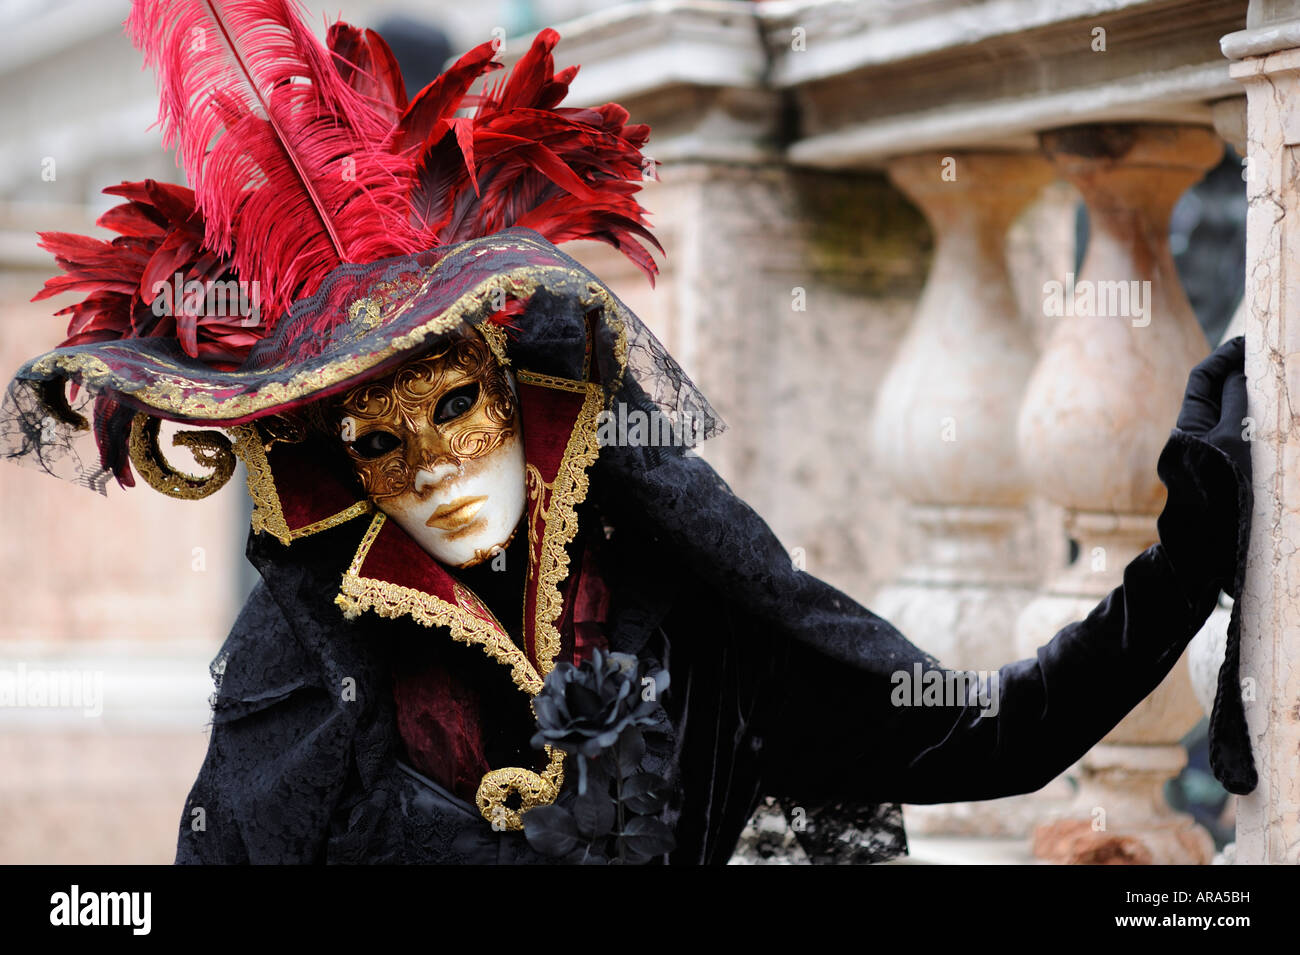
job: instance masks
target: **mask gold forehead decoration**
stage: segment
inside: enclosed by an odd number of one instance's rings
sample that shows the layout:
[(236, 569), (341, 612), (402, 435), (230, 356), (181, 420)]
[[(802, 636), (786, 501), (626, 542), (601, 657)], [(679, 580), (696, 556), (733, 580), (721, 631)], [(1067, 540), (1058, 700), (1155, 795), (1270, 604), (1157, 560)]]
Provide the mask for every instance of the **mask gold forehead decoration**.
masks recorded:
[(487, 455), (516, 433), (515, 398), (503, 370), (481, 338), (463, 338), (441, 352), (411, 360), (387, 378), (363, 384), (346, 393), (342, 401), (341, 436), (367, 493), (377, 501), (413, 490), (414, 475), (423, 467), (431, 468), (441, 463), (456, 463)]
[(508, 543), (523, 512), (524, 467), (517, 400), (508, 376), (482, 339), (474, 335), (458, 338), (445, 347), (407, 362), (386, 378), (364, 383), (345, 393), (338, 406), (340, 436), (367, 495), (436, 558), (458, 567), (480, 562)]

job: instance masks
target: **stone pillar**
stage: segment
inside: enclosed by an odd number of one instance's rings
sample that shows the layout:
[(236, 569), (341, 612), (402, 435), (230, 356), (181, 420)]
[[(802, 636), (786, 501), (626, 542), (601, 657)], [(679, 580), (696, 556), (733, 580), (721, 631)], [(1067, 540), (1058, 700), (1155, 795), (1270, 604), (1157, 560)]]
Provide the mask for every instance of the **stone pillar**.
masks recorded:
[[(1157, 539), (1156, 520), (1166, 496), (1154, 466), (1177, 415), (1188, 371), (1209, 349), (1182, 290), (1168, 246), (1168, 219), (1179, 196), (1219, 160), (1221, 144), (1210, 130), (1198, 127), (1114, 125), (1069, 128), (1042, 134), (1042, 144), (1062, 174), (1081, 191), (1089, 211), (1092, 235), (1079, 275), (1053, 277), (1060, 285), (1045, 287), (1044, 306), (1056, 323), (1026, 392), (1018, 423), (1021, 454), (1036, 491), (1065, 509), (1065, 533), (1078, 543), (1078, 559), (1050, 582), (1020, 617), (1019, 655), (1029, 655), (1067, 623), (1084, 617), (1121, 579), (1125, 564)], [(1186, 762), (1179, 740), (1200, 718), (1185, 666), (1180, 662), (1156, 691), (1121, 722), (1081, 763), (1080, 790), (1068, 820), (1039, 833), (1036, 852), (1055, 861), (1208, 862), (1214, 848), (1207, 832), (1164, 806), (1159, 787)]]
[(1300, 564), (1291, 558), (1300, 535), (1300, 460), (1291, 387), (1300, 373), (1300, 282), (1295, 278), (1295, 250), (1300, 242), (1300, 7), (1300, 2), (1251, 3), (1247, 30), (1223, 37), (1222, 50), (1233, 61), (1230, 73), (1244, 84), (1247, 96), (1248, 200), (1245, 334), (1250, 414), (1255, 423), (1252, 463), (1255, 499), (1247, 574), (1243, 596), (1240, 670), (1249, 732), (1259, 777), (1256, 791), (1238, 799), (1236, 858), (1237, 863), (1300, 863), (1300, 643)]
[[(1245, 160), (1248, 155), (1246, 120), (1247, 107), (1246, 96), (1237, 96), (1213, 102), (1212, 107), (1212, 115), (1216, 132), (1233, 147), (1237, 154)], [(1244, 335), (1247, 304), (1249, 297), (1248, 291), (1243, 297), (1224, 331), (1221, 341), (1226, 341), (1239, 335)], [(1248, 163), (1244, 169), (1248, 170)]]
[[(1051, 166), (1037, 153), (988, 152), (917, 154), (891, 162), (890, 177), (925, 213), (936, 239), (935, 256), (913, 322), (892, 360), (878, 399), (873, 424), (874, 457), (905, 501), (907, 559), (901, 574), (876, 594), (871, 606), (919, 646), (953, 669), (993, 670), (1014, 658), (1015, 619), (1033, 595), (1039, 570), (1032, 523), (1027, 512), (1028, 483), (1018, 461), (1015, 426), (1022, 393), (1036, 359), (1033, 330), (1022, 316), (1007, 273), (1006, 244), (1009, 226), (1053, 177)], [(1023, 817), (1002, 804), (907, 807), (908, 824), (916, 832), (997, 835), (1023, 834)]]

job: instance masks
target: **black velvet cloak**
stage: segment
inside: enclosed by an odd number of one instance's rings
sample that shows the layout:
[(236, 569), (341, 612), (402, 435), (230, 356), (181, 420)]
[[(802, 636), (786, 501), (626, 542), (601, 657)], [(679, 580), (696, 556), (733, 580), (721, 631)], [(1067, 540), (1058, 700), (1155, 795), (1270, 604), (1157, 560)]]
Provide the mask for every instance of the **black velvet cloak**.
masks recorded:
[[(898, 804), (997, 798), (1040, 788), (1078, 759), (1160, 683), (1214, 608), (1221, 588), (1239, 594), (1250, 513), (1250, 484), (1234, 459), (1195, 433), (1175, 429), (1156, 467), (1169, 492), (1156, 543), (1125, 567), (1122, 586), (1029, 658), (1000, 668), (997, 705), (895, 706), (895, 674), (942, 669), (884, 620), (796, 566), (767, 526), (698, 455), (681, 446), (588, 445), (567, 479), (570, 506), (552, 576), (573, 575), (594, 552), (608, 596), (602, 630), (609, 649), (657, 660), (672, 676), (662, 702), (672, 729), (663, 757), (673, 792), (662, 817), (676, 837), (668, 862), (724, 864), (763, 796), (801, 810), (810, 825), (799, 835), (814, 857), (876, 861), (906, 851)], [(181, 818), (178, 863), (539, 862), (521, 831), (496, 831), (462, 795), (413, 769), (395, 716), (394, 677), (414, 657), (429, 653), (480, 693), (497, 722), (488, 741), (497, 756), (524, 759), (535, 723), (519, 684), (523, 666), (499, 665), (537, 650), (538, 633), (562, 617), (556, 602), (516, 647), (498, 639), (496, 659), (432, 614), (407, 613), (426, 580), (409, 566), (423, 554), (393, 525), (379, 535), (410, 546), (391, 572), (416, 575), (386, 607), (362, 575), (365, 542), (377, 526), (357, 488), (337, 483), (331, 499), (323, 468), (282, 443), (260, 458), (265, 434), (241, 439), (256, 507), (247, 555), (262, 575), (212, 668), (216, 687), (210, 748)], [(306, 367), (328, 385), (317, 398), (411, 356), (457, 324), (477, 328), (535, 398), (521, 393), (524, 437), (541, 461), (565, 437), (572, 452), (585, 414), (620, 408), (665, 415), (705, 437), (721, 429), (717, 416), (656, 339), (591, 273), (530, 230), (516, 228), (408, 260), (345, 267), (251, 355), (245, 372), (210, 383), (191, 368), (205, 407), (276, 412), (276, 396), (301, 375), (289, 358), (331, 309), (346, 309)], [(1232, 632), (1210, 732), (1217, 768), (1248, 767)], [(526, 306), (506, 332), (490, 324), (500, 293), (523, 298)], [(414, 288), (370, 313), (356, 308), (368, 288)], [(273, 475), (284, 505), (267, 510), (251, 478)], [(138, 405), (143, 399), (134, 377), (94, 382)], [(459, 612), (482, 603), (457, 583)], [(860, 833), (851, 850), (835, 837), (847, 825)], [(483, 594), (498, 619), (511, 617), (502, 600)], [(550, 644), (572, 654), (573, 638), (554, 633)], [(27, 374), (38, 385), (47, 373), (38, 361)], [(179, 418), (161, 397), (152, 413)], [(65, 361), (57, 374), (81, 374)]]
[[(1164, 678), (1215, 606), (1221, 586), (1231, 588), (1243, 561), (1249, 488), (1226, 456), (1199, 438), (1175, 429), (1158, 463), (1170, 497), (1158, 524), (1161, 540), (1127, 565), (1120, 585), (1083, 620), (1065, 627), (1034, 657), (1001, 667), (997, 715), (980, 715), (985, 706), (894, 706), (892, 674), (940, 665), (856, 601), (797, 568), (764, 522), (695, 453), (606, 446), (591, 469), (591, 490), (580, 510), (583, 535), (600, 532), (602, 565), (611, 594), (607, 633), (610, 649), (658, 658), (673, 676), (663, 701), (673, 727), (672, 799), (665, 815), (678, 844), (665, 863), (726, 863), (750, 815), (765, 795), (804, 809), (811, 824), (804, 838), (814, 857), (878, 861), (906, 851), (898, 804), (988, 799), (1037, 790), (1078, 759)], [(446, 630), (405, 619), (343, 618), (333, 602), (363, 522), (353, 521), (315, 535), (309, 547), (286, 547), (267, 534), (251, 535), (247, 555), (262, 575), (213, 667), (218, 684), (209, 752), (182, 816), (177, 861), (181, 863), (544, 863), (519, 832), (497, 832), (467, 803), (410, 768), (394, 725), (390, 666), (405, 641), (447, 640)], [(852, 850), (830, 848), (837, 828), (849, 824), (868, 835)], [(475, 679), (492, 679), (489, 662), (466, 648), (461, 663)], [(338, 688), (346, 677), (355, 680), (355, 698), (341, 701)]]

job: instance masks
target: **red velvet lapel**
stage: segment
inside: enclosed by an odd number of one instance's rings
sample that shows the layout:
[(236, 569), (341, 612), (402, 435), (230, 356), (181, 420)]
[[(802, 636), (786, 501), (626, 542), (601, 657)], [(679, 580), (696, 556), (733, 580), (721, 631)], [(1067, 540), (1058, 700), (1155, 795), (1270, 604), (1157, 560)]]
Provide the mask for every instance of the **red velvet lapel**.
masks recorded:
[(254, 531), (270, 533), (287, 546), (294, 541), (331, 528), (371, 512), (374, 507), (363, 496), (353, 480), (323, 465), (325, 458), (320, 447), (312, 442), (300, 443), (275, 442), (266, 448), (256, 425), (243, 425), (232, 429), (237, 453), (246, 466), (248, 487), (253, 506), (251, 524)]
[(527, 504), (524, 518), (528, 541), (529, 565), (525, 585), (524, 630), (518, 645), (480, 600), (395, 523), (376, 514), (344, 578), (338, 603), (351, 616), (370, 608), (387, 617), (409, 614), (421, 624), (449, 626), (454, 639), (481, 645), (490, 656), (511, 667), (515, 683), (533, 695), (540, 689), (541, 681), (561, 656), (560, 626), (569, 594), (560, 589), (570, 575), (567, 547), (577, 533), (576, 507), (586, 496), (588, 485), (587, 469), (598, 454), (596, 423), (602, 396), (599, 385), (548, 379), (546, 385), (524, 372), (518, 376), (527, 476)]

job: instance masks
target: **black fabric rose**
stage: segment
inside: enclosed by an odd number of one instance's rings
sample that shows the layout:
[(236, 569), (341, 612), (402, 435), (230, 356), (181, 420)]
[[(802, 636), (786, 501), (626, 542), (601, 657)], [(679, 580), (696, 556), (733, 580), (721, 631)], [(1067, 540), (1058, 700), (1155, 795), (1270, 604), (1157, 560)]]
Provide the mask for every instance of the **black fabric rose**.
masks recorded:
[(522, 815), (526, 837), (535, 850), (574, 863), (642, 863), (669, 852), (675, 845), (670, 828), (660, 819), (670, 787), (660, 775), (648, 769), (646, 734), (663, 736), (668, 725), (659, 697), (669, 686), (669, 674), (654, 663), (630, 655), (597, 651), (579, 666), (561, 663), (548, 675), (543, 690), (533, 701), (539, 728), (531, 743), (537, 748), (549, 745), (574, 755), (578, 770), (576, 785), (571, 776), (557, 804), (531, 809)]
[(626, 727), (648, 725), (656, 722), (659, 696), (669, 685), (668, 673), (629, 654), (605, 653), (597, 648), (592, 659), (579, 666), (560, 662), (547, 677), (544, 688), (533, 702), (540, 731), (532, 738), (532, 746), (539, 748), (546, 744), (589, 759), (614, 745)]

